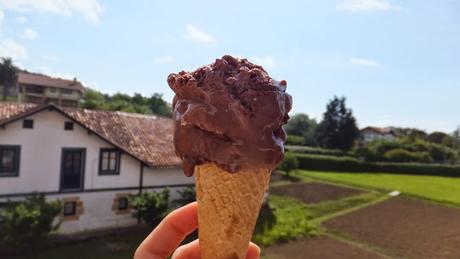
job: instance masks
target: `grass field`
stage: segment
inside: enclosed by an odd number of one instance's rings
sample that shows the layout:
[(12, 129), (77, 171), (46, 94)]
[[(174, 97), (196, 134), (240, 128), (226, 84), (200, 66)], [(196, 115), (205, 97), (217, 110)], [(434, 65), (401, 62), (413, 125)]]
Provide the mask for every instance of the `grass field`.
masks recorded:
[(381, 189), (390, 191), (394, 190), (398, 190), (405, 194), (444, 203), (460, 206), (460, 178), (432, 176), (404, 175), (378, 173), (380, 174), (368, 173), (344, 173), (324, 172), (302, 171), (297, 171), (297, 175), (310, 178), (353, 185), (364, 187)]

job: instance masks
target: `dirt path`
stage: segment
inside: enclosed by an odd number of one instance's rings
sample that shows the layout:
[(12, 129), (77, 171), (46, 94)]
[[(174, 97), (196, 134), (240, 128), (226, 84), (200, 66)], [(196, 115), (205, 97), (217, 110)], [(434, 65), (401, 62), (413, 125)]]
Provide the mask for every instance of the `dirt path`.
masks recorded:
[(284, 244), (279, 244), (273, 245), (265, 249), (264, 252), (265, 258), (270, 259), (304, 259), (308, 258), (329, 259), (377, 259), (384, 258), (380, 256), (367, 251), (361, 248), (353, 246), (343, 242), (324, 236), (317, 236), (319, 237), (308, 238), (304, 238)]
[(275, 186), (270, 189), (270, 193), (276, 195), (284, 196), (288, 196), (296, 198), (306, 203), (317, 203), (326, 201), (335, 200), (358, 194), (362, 193), (362, 191), (350, 188), (335, 186), (337, 185), (324, 184), (322, 183), (313, 182), (309, 183), (300, 183), (287, 185)]
[(460, 209), (452, 208), (414, 199), (402, 198), (393, 198), (384, 202), (371, 206), (362, 209), (352, 213), (332, 219), (324, 224), (326, 228), (344, 233), (353, 239), (363, 243), (370, 244), (380, 248), (389, 255), (398, 257), (415, 258), (460, 258)]

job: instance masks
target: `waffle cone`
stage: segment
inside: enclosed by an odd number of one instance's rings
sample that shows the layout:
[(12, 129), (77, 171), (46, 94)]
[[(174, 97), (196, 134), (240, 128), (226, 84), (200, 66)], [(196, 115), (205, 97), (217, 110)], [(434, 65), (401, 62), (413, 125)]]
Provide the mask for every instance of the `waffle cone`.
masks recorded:
[(221, 169), (214, 164), (208, 163), (196, 167), (196, 190), (198, 205), (199, 239), (202, 259), (245, 259), (248, 247), (263, 199), (264, 194), (268, 186), (271, 171), (265, 168), (252, 170), (245, 170), (234, 173), (227, 172)]

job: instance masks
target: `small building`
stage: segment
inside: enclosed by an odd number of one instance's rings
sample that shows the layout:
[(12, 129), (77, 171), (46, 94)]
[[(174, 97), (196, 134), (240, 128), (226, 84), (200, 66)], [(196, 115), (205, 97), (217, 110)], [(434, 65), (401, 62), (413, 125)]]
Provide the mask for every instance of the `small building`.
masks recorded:
[(194, 178), (185, 177), (180, 167), (181, 160), (175, 155), (173, 143), (173, 123), (171, 119), (148, 115), (132, 114), (121, 112), (99, 111), (74, 108), (63, 108), (50, 104), (22, 104), (5, 102), (0, 104), (0, 205), (10, 200), (20, 200), (33, 193), (43, 193), (47, 200), (61, 200), (63, 207), (61, 215), (62, 223), (58, 231), (62, 234), (74, 233), (83, 231), (132, 225), (138, 222), (132, 216), (128, 195), (149, 191), (160, 191), (167, 187), (171, 190), (171, 200), (179, 197), (177, 191), (194, 184)]
[(81, 83), (75, 79), (74, 80), (70, 80), (58, 78), (53, 78), (45, 75), (26, 72), (19, 72), (18, 74), (17, 87), (14, 94), (18, 96), (19, 102), (24, 103), (46, 104), (50, 103), (65, 107), (79, 107), (82, 96), (85, 89)]
[(392, 141), (396, 140), (396, 135), (392, 129), (390, 128), (371, 127), (367, 127), (360, 130), (360, 134), (359, 136), (360, 140), (366, 143), (370, 142), (374, 140), (383, 140)]

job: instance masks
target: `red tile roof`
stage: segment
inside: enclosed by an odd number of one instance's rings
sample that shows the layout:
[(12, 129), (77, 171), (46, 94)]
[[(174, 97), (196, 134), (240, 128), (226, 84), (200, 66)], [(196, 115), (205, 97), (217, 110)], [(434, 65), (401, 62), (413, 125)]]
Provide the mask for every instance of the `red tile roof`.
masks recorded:
[(84, 91), (84, 87), (82, 85), (79, 81), (70, 80), (58, 78), (54, 78), (44, 75), (28, 73), (20, 72), (18, 74), (18, 83), (21, 84), (28, 84), (44, 86), (52, 87), (69, 89), (76, 90), (81, 92)]
[(173, 121), (170, 119), (156, 116), (136, 114), (121, 112), (89, 110), (74, 108), (60, 108), (53, 105), (43, 105), (8, 103), (0, 103), (0, 125), (4, 124), (23, 117), (30, 113), (39, 112), (48, 108), (56, 109), (65, 115), (112, 144), (151, 167), (172, 167), (179, 166), (181, 162), (179, 158), (175, 154), (173, 142)]

